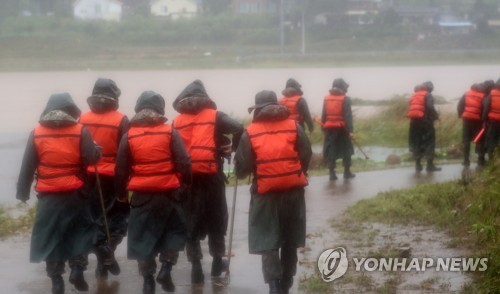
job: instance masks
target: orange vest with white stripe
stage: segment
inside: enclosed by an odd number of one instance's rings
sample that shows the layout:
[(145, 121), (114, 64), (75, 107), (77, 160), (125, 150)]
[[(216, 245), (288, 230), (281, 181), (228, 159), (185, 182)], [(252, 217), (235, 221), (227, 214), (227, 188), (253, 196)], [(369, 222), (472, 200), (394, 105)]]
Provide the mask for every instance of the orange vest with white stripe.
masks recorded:
[(292, 119), (296, 121), (300, 121), (302, 118), (299, 112), (297, 104), (301, 98), (301, 96), (295, 96), (291, 97), (282, 97), (279, 102), (280, 104), (284, 106), (289, 110), (290, 114), (289, 119)]
[(37, 169), (37, 181), (35, 189), (38, 192), (61, 192), (74, 190), (83, 186), (84, 182), (81, 180), (80, 175), (84, 167), (81, 158), (80, 145), (81, 139), (82, 125), (77, 124), (59, 128), (51, 128), (40, 125), (34, 129), (34, 142), (39, 161)]
[(494, 88), (491, 92), (490, 97), (491, 95), (491, 101), (490, 110), (488, 114), (488, 119), (496, 121), (500, 121), (500, 90)]
[(324, 124), (323, 123), (323, 128), (337, 128), (345, 126), (345, 121), (343, 113), (343, 106), (345, 99), (346, 95), (327, 95), (324, 101), (326, 116), (326, 120)]
[[(124, 116), (121, 112), (114, 111), (103, 113), (98, 113), (90, 112), (83, 114), (80, 118), (80, 123), (84, 125), (91, 132), (93, 139), (98, 145), (102, 147), (102, 156), (97, 165), (99, 174), (110, 176), (114, 176), (114, 174), (116, 159), (120, 138), (118, 138), (120, 124)], [(95, 173), (95, 166), (89, 166), (87, 170), (90, 173)]]
[(411, 119), (419, 119), (424, 117), (425, 111), (425, 98), (428, 93), (429, 92), (425, 90), (421, 90), (414, 93), (410, 99), (409, 104), (409, 109), (406, 116)]
[(482, 110), (482, 101), (485, 96), (485, 94), (478, 91), (472, 90), (470, 90), (466, 92), (465, 97), (465, 106), (464, 111), (462, 115), (462, 119), (477, 120), (481, 120)]
[(297, 129), (295, 120), (286, 120), (274, 122), (255, 122), (250, 124), (247, 129), (252, 148), (256, 156), (256, 166), (257, 192), (260, 194), (277, 191), (282, 191), (298, 187), (303, 187), (308, 184), (307, 180), (302, 170), (298, 153), (295, 149), (297, 137)]
[(215, 137), (216, 110), (210, 109), (205, 109), (197, 114), (181, 114), (174, 119), (173, 126), (179, 133), (183, 140), (186, 148), (191, 157), (192, 167), (193, 174), (215, 174), (217, 170), (216, 150)]
[(179, 177), (177, 173), (172, 159), (171, 146), (172, 129), (170, 125), (164, 124), (144, 127), (131, 127), (128, 133), (128, 142), (132, 159), (132, 173), (128, 184), (127, 189), (131, 191), (163, 191), (180, 188), (180, 184)]

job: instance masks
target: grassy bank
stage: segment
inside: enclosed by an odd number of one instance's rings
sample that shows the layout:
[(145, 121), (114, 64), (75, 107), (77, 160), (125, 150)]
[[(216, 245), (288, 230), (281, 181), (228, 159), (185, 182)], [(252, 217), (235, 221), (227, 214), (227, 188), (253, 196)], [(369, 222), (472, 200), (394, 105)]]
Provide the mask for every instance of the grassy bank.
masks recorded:
[(14, 217), (8, 214), (5, 207), (0, 207), (0, 238), (6, 237), (30, 230), (33, 224), (35, 213), (35, 207), (31, 207), (27, 212), (18, 217)]
[(466, 287), (464, 291), (470, 293), (500, 293), (500, 180), (500, 163), (497, 159), (496, 164), (491, 164), (488, 169), (478, 174), (473, 175), (465, 181), (455, 181), (438, 184), (431, 184), (418, 186), (413, 189), (385, 192), (372, 199), (362, 200), (347, 210), (346, 217), (351, 222), (361, 222), (412, 225), (423, 225), (434, 226), (447, 232), (454, 240), (455, 246), (467, 246), (475, 257), (488, 257), (488, 271), (474, 274), (475, 283)]

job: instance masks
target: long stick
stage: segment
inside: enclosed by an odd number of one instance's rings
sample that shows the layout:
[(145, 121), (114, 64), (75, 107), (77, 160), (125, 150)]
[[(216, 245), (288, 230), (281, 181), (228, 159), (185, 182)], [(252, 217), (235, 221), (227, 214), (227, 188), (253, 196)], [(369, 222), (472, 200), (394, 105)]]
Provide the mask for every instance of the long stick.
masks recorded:
[(103, 215), (105, 228), (108, 244), (110, 244), (111, 240), (108, 222), (107, 219), (107, 214), (103, 196), (102, 191), (97, 165), (95, 165), (95, 171), (97, 187), (99, 192), (101, 206)]
[(228, 255), (228, 264), (227, 269), (226, 276), (229, 276), (230, 272), (230, 265), (232, 254), (232, 249), (233, 233), (235, 217), (236, 200), (238, 183), (238, 178), (236, 177), (233, 195), (232, 212), (232, 213), (229, 238)]
[(364, 156), (365, 158), (365, 160), (369, 160), (369, 158), (362, 148), (357, 142), (354, 138), (351, 138), (351, 139), (354, 144), (361, 152)]

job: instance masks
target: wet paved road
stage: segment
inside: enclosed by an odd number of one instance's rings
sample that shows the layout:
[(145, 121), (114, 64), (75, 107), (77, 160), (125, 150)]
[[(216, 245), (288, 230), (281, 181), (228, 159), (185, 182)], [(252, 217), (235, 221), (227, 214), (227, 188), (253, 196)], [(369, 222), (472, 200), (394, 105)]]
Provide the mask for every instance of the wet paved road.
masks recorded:
[[(308, 233), (323, 231), (329, 233), (328, 220), (339, 215), (350, 205), (361, 199), (371, 197), (382, 191), (410, 187), (421, 183), (438, 182), (458, 178), (462, 168), (458, 165), (449, 165), (444, 167), (442, 172), (431, 174), (423, 173), (419, 175), (409, 168), (359, 173), (355, 179), (350, 181), (339, 180), (331, 184), (326, 177), (315, 177), (310, 179), (310, 184), (307, 190), (307, 223)], [(263, 282), (260, 256), (248, 254), (247, 235), (249, 195), (248, 186), (238, 186), (238, 193), (235, 231), (234, 238), (234, 255), (231, 268), (231, 283), (227, 288), (219, 286), (220, 280), (211, 280), (209, 276), (211, 259), (206, 251), (203, 265), (206, 278), (205, 287), (191, 287), (190, 282), (190, 267), (186, 260), (185, 254), (181, 253), (178, 265), (174, 268), (173, 276), (177, 289), (176, 293), (267, 293), (267, 287)], [(28, 264), (29, 246), (29, 237), (17, 237), (0, 242), (0, 277), (1, 293), (26, 293), (41, 294), (50, 292), (50, 280), (45, 277), (44, 264)], [(95, 267), (95, 259), (92, 254), (89, 269), (86, 273), (86, 277), (91, 285), (90, 293), (118, 293), (131, 294), (141, 293), (142, 281), (138, 274), (136, 262), (126, 260), (126, 249), (123, 243), (118, 249), (117, 256), (122, 268), (122, 273), (118, 278), (111, 277), (106, 287), (97, 287), (93, 274)], [(231, 205), (233, 188), (227, 188), (228, 205)], [(66, 282), (66, 293), (77, 293), (70, 284)], [(311, 251), (307, 253), (310, 257), (318, 256), (320, 252)], [(303, 267), (299, 267), (297, 278), (307, 270)], [(295, 283), (293, 292), (297, 293), (297, 283)], [(157, 293), (165, 293), (158, 286)], [(205, 241), (202, 246), (206, 249), (207, 245)], [(67, 281), (68, 273), (63, 277)]]

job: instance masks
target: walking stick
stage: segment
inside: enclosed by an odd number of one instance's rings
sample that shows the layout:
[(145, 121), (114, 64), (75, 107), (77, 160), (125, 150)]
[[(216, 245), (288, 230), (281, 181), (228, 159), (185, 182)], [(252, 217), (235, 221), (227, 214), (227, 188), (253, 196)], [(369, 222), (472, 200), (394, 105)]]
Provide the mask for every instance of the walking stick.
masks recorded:
[(97, 165), (95, 165), (95, 171), (97, 187), (99, 192), (101, 206), (103, 215), (104, 223), (108, 245), (112, 244), (111, 243), (111, 240), (108, 222), (107, 219), (107, 214), (103, 196), (102, 191)]
[(229, 241), (228, 252), (228, 261), (227, 270), (225, 275), (227, 279), (227, 284), (229, 284), (230, 278), (230, 265), (232, 254), (232, 245), (233, 237), (234, 223), (235, 215), (236, 203), (236, 199), (238, 183), (238, 178), (236, 177), (233, 195), (232, 212), (231, 222), (230, 227)]

